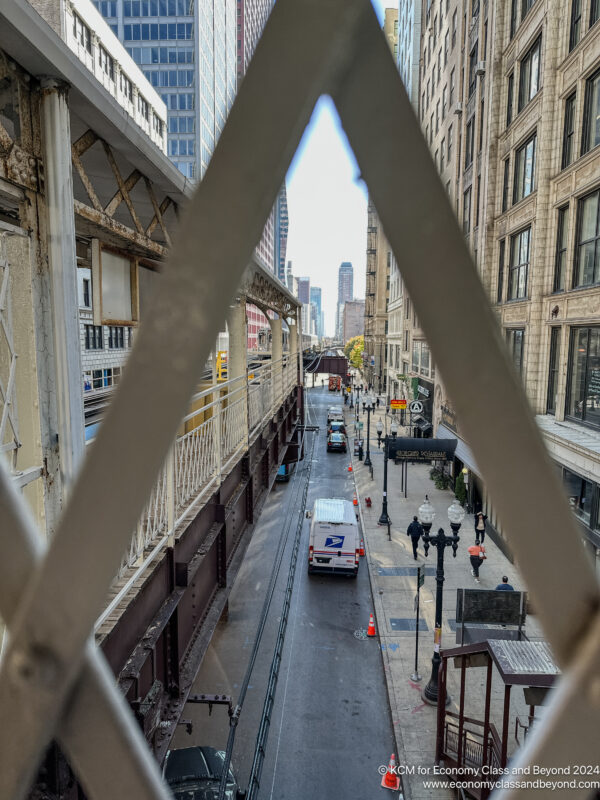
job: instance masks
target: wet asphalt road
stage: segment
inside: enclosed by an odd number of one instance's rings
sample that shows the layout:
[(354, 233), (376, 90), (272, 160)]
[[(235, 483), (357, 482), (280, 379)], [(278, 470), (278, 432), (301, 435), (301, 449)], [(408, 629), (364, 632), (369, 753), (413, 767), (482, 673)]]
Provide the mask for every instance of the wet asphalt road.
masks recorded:
[[(394, 793), (380, 787), (379, 764), (387, 763), (394, 744), (378, 639), (358, 640), (353, 632), (367, 628), (372, 602), (366, 562), (362, 559), (357, 580), (337, 576), (307, 575), (308, 520), (303, 519), (301, 543), (287, 630), (260, 787), (259, 797), (285, 799), (394, 797)], [(250, 655), (279, 539), (290, 526), (290, 534), (268, 620), (237, 731), (232, 763), (240, 785), (245, 789), (249, 776), (287, 579), (292, 542), (299, 518), (299, 505), (307, 460), (288, 484), (278, 484), (268, 498), (230, 598), (228, 622), (220, 623), (195, 681), (194, 692), (231, 694), (236, 701)], [(339, 396), (319, 387), (306, 392), (310, 413), (306, 423), (322, 426), (316, 437), (307, 504), (309, 510), (317, 497), (341, 497), (352, 500), (354, 488), (346, 455), (326, 452), (326, 412), (329, 405), (340, 403)], [(205, 706), (187, 705), (182, 719), (193, 721), (193, 732), (189, 736), (182, 725), (173, 741), (174, 748), (206, 743), (224, 749), (228, 733), (228, 717), (225, 707), (215, 707), (210, 717)]]

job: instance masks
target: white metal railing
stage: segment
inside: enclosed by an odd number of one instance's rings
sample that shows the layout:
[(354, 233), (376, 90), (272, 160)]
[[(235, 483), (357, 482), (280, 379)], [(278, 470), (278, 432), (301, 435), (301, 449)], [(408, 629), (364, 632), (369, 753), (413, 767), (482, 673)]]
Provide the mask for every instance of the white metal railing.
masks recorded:
[[(123, 560), (118, 578), (130, 567), (145, 568), (148, 552), (153, 551), (158, 543), (165, 544), (179, 522), (215, 482), (219, 481), (235, 458), (246, 449), (248, 444), (293, 388), (298, 370), (292, 355), (286, 354), (276, 362), (269, 361), (248, 370), (247, 375), (229, 380), (198, 392), (192, 399), (190, 412), (184, 418), (184, 424), (202, 416), (202, 421), (190, 430), (178, 436), (154, 487), (147, 505), (139, 521), (128, 550)], [(125, 591), (121, 587), (118, 597), (122, 597)], [(108, 608), (113, 609), (116, 604), (114, 599)], [(107, 617), (106, 610), (100, 620)]]

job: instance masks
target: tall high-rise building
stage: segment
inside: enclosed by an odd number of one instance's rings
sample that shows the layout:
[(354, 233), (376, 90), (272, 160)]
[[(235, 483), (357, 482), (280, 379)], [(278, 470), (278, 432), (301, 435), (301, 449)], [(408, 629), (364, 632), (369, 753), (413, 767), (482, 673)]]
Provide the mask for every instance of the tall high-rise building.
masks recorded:
[(237, 0), (237, 13), (238, 17), (237, 34), (237, 66), (238, 80), (242, 79), (245, 74), (259, 39), (261, 35), (271, 10), (274, 4), (274, 0)]
[(286, 260), (288, 229), (288, 212), (286, 187), (284, 182), (277, 199), (275, 213), (275, 265), (277, 277), (285, 284), (286, 279), (285, 270)]
[(322, 317), (322, 289), (319, 287), (314, 287), (310, 286), (310, 302), (315, 306), (315, 333), (320, 339), (323, 335), (323, 332), (321, 323)]
[(417, 111), (419, 98), (419, 71), (421, 36), (421, 22), (422, 2), (418, 0), (399, 0), (398, 18), (397, 65), (409, 98)]
[(342, 262), (339, 268), (338, 277), (338, 293), (336, 313), (336, 323), (335, 338), (341, 341), (343, 334), (343, 307), (346, 302), (352, 299), (353, 295), (353, 267), (351, 262)]
[(168, 155), (183, 174), (192, 179), (198, 179), (203, 176), (232, 104), (236, 91), (237, 51), (236, 20), (236, 0), (109, 0), (94, 0), (95, 5), (168, 107)]
[(295, 293), (295, 280), (292, 271), (292, 262), (290, 259), (287, 264), (285, 279), (285, 283), (288, 290), (293, 294)]
[(303, 304), (310, 304), (310, 278), (306, 277), (299, 277), (295, 279), (297, 288), (296, 295), (299, 301)]

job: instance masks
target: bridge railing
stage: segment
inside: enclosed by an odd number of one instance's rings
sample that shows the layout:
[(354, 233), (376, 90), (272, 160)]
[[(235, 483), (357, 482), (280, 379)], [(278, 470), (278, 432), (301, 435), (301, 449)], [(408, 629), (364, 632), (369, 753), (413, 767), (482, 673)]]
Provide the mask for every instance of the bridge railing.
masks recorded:
[(241, 456), (255, 436), (294, 388), (297, 378), (297, 362), (292, 354), (285, 354), (279, 361), (266, 361), (259, 366), (248, 369), (247, 374), (210, 386), (195, 394), (190, 405), (191, 410), (182, 421), (183, 428), (191, 427), (178, 435), (152, 492), (148, 503), (139, 521), (124, 559), (117, 580), (121, 582), (124, 574), (133, 568), (137, 568), (99, 620), (99, 625), (116, 606), (117, 598), (122, 598), (135, 577), (168, 541), (189, 512), (201, 503)]

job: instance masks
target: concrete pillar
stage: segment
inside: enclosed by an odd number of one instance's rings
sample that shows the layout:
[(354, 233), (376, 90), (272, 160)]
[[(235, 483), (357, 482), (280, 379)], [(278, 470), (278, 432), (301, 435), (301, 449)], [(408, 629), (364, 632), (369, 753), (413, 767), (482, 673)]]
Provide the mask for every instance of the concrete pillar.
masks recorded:
[(42, 80), (42, 99), (41, 104), (48, 235), (48, 261), (50, 269), (55, 366), (58, 415), (58, 442), (63, 491), (67, 490), (76, 474), (85, 452), (81, 354), (80, 348), (72, 174), (70, 122), (66, 86), (51, 79)]
[(271, 331), (272, 343), (271, 352), (273, 395), (274, 401), (281, 401), (283, 397), (283, 377), (282, 362), (283, 352), (282, 329), (282, 319), (279, 317), (275, 319), (268, 318)]

